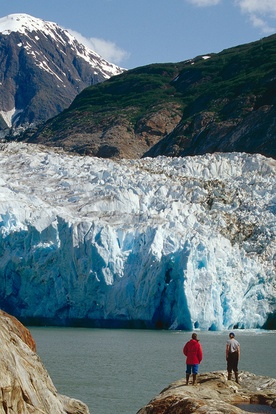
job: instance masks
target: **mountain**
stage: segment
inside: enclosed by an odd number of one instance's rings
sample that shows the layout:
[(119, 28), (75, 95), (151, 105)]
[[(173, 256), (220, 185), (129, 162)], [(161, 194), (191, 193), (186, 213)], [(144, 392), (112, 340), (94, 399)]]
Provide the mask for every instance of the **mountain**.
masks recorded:
[(155, 64), (130, 70), (103, 83), (88, 87), (78, 95), (68, 109), (49, 121), (33, 135), (24, 138), (29, 142), (61, 147), (69, 151), (101, 157), (114, 158), (138, 158), (147, 156), (154, 157), (158, 155), (175, 156), (184, 156), (208, 153), (236, 151), (261, 154), (275, 158), (276, 154), (276, 113), (275, 108), (276, 86), (276, 34), (259, 41), (228, 49), (216, 54), (210, 54), (179, 63)]
[(161, 157), (132, 160), (115, 160), (78, 156), (40, 146), (14, 142), (0, 145), (0, 307), (28, 324), (76, 325), (106, 327), (222, 330), (235, 328), (276, 328), (275, 253), (275, 210), (276, 161), (263, 156), (237, 153), (184, 157)]
[(122, 69), (104, 60), (100, 56), (77, 41), (71, 34), (54, 23), (45, 21), (26, 14), (13, 14), (0, 19), (0, 130), (4, 136), (9, 128), (25, 127), (43, 122), (59, 113), (70, 105), (77, 94), (89, 85), (104, 81), (114, 75), (122, 73)]

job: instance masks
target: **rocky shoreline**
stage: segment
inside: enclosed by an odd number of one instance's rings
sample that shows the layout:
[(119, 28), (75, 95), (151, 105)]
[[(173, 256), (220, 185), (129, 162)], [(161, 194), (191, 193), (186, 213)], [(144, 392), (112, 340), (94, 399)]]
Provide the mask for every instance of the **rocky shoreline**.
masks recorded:
[[(197, 386), (190, 385), (186, 386), (186, 381), (184, 378), (171, 384), (145, 406), (138, 411), (137, 414), (190, 414), (194, 413), (207, 414), (239, 414), (249, 412), (237, 407), (240, 404), (253, 404), (261, 407), (266, 406), (270, 410), (266, 412), (276, 413), (276, 379), (263, 376), (258, 376), (252, 373), (246, 372), (240, 372), (239, 376), (240, 384), (227, 380), (227, 371), (216, 371), (218, 372), (205, 373), (198, 375)], [(254, 411), (257, 412), (265, 412), (263, 411)]]
[(57, 391), (49, 375), (35, 351), (36, 348), (35, 343), (28, 329), (23, 326), (17, 319), (0, 310), (0, 414), (89, 414), (88, 407), (82, 402), (60, 394)]
[[(81, 401), (59, 394), (39, 357), (36, 353), (36, 344), (29, 331), (15, 318), (0, 310), (0, 414), (14, 413), (19, 414), (89, 414), (89, 408)], [(194, 413), (207, 414), (235, 414), (249, 412), (238, 407), (238, 405), (249, 404), (267, 408), (267, 411), (253, 411), (258, 412), (276, 413), (276, 379), (242, 371), (239, 375), (239, 384), (227, 379), (227, 371), (217, 371), (208, 373), (198, 374), (197, 385), (186, 385), (186, 379), (182, 379), (171, 384), (136, 413), (139, 414), (190, 414)]]

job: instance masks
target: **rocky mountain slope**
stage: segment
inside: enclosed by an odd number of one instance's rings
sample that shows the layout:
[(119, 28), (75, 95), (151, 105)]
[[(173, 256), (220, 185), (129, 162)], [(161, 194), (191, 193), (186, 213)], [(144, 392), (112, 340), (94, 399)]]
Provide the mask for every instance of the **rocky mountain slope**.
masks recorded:
[(276, 113), (275, 109), (276, 83), (276, 34), (256, 42), (225, 50), (217, 54), (211, 54), (179, 63), (155, 64), (131, 70), (97, 85), (87, 88), (78, 95), (70, 107), (58, 116), (50, 120), (37, 132), (24, 138), (29, 142), (61, 147), (69, 151), (106, 158), (138, 158), (148, 156), (154, 157), (158, 155), (181, 156), (220, 152), (236, 151), (261, 154), (271, 157), (276, 157)]
[(59, 113), (70, 105), (77, 94), (81, 92), (85, 87), (105, 80), (116, 74), (122, 73), (122, 69), (104, 60), (100, 56), (77, 41), (71, 34), (54, 23), (45, 21), (25, 14), (13, 14), (0, 19), (0, 130), (3, 136), (10, 132), (9, 128), (25, 127), (31, 124), (37, 124), (43, 122)]

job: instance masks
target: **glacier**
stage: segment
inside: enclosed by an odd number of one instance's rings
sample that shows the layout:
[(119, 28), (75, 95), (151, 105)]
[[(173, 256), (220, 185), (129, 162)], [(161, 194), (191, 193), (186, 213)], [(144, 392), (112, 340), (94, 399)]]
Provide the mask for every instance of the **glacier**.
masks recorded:
[(28, 324), (42, 324), (103, 327), (200, 330), (221, 330), (235, 328), (250, 328), (275, 327), (276, 293), (275, 265), (276, 261), (275, 223), (276, 201), (275, 160), (256, 154), (226, 153), (180, 158), (159, 157), (154, 159), (114, 160), (80, 156), (66, 153), (61, 150), (14, 142), (0, 144), (0, 307)]

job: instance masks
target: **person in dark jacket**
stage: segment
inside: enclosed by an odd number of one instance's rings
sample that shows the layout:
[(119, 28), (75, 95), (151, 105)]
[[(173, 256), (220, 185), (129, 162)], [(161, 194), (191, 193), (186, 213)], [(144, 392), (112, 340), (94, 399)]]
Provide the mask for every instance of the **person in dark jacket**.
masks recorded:
[(235, 339), (235, 335), (232, 331), (229, 335), (229, 338), (226, 343), (226, 356), (227, 366), (228, 376), (228, 380), (231, 380), (232, 375), (232, 371), (234, 371), (235, 377), (236, 382), (239, 383), (238, 374), (238, 362), (240, 358), (240, 346), (239, 342)]
[(183, 352), (186, 357), (186, 385), (188, 385), (190, 375), (193, 374), (193, 385), (195, 385), (198, 372), (198, 366), (202, 360), (203, 356), (202, 348), (197, 337), (197, 333), (193, 333), (192, 335), (192, 339), (186, 343), (183, 349)]

